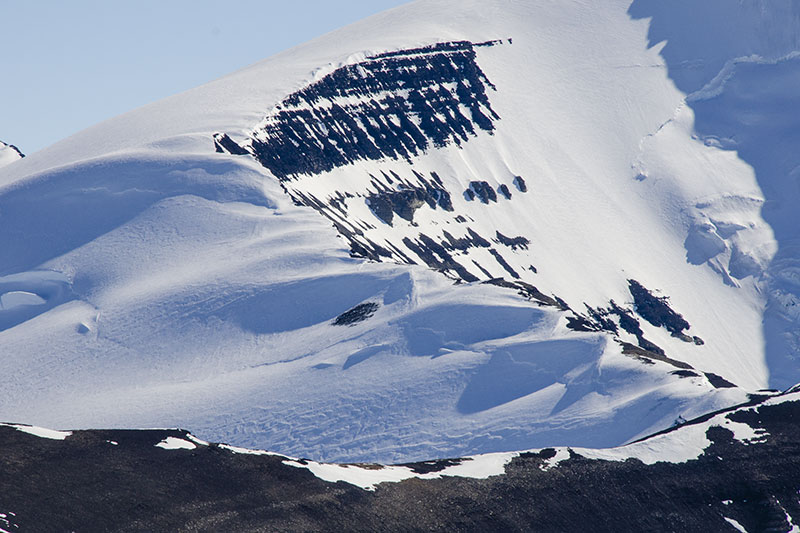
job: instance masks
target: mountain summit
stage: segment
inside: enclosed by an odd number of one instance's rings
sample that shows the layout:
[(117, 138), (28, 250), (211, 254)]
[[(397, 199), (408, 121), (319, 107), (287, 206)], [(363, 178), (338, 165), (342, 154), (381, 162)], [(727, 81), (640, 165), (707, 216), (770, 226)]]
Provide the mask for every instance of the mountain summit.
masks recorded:
[(0, 167), (4, 166), (11, 163), (23, 158), (24, 156), (16, 146), (7, 144), (0, 141)]
[(800, 28), (796, 4), (788, 0), (709, 1), (686, 17), (694, 3), (638, 0), (540, 2), (423, 0), (375, 16), (200, 87), (100, 124), (0, 170), (0, 345), (9, 377), (0, 418), (51, 427), (186, 427), (201, 437), (326, 461), (410, 461), (560, 445), (613, 447), (707, 412), (744, 402), (760, 388), (786, 388), (800, 380), (800, 283), (796, 94)]

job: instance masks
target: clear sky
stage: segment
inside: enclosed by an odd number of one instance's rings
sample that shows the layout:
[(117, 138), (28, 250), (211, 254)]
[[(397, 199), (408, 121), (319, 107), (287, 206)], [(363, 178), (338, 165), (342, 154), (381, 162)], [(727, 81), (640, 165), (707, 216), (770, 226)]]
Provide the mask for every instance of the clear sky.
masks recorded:
[(0, 140), (14, 144), (29, 154), (96, 123), (137, 107), (207, 82), (303, 42), (370, 15), (404, 3), (409, 0), (94, 0), (0, 0)]

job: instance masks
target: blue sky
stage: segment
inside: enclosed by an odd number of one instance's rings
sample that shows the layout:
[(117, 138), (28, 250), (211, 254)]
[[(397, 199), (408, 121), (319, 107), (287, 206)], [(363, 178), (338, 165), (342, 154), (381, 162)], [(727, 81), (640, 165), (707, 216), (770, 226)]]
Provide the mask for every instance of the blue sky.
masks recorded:
[(300, 0), (296, 1), (254, 0), (158, 0), (117, 1), (99, 0), (0, 0), (0, 140), (15, 144), (28, 155), (86, 127), (134, 108), (207, 82), (298, 44), (370, 15), (407, 2), (403, 0)]

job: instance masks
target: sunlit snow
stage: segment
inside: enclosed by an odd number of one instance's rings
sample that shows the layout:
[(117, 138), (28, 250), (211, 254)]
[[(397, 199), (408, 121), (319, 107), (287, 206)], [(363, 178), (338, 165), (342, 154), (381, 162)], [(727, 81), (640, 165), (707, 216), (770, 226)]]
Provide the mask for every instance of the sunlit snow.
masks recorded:
[[(752, 29), (743, 3), (710, 1), (711, 19), (671, 18), (652, 1), (481, 2), (473, 10), (456, 0), (422, 0), (322, 37), (214, 82), (112, 119), (2, 168), (0, 180), (0, 339), (6, 381), (0, 418), (58, 427), (186, 427), (205, 438), (323, 461), (398, 462), (548, 447), (603, 448), (617, 446), (706, 412), (747, 400), (747, 392), (800, 379), (793, 355), (800, 346), (797, 226), (796, 143), (782, 142), (781, 131), (797, 131), (788, 80), (795, 76), (797, 36), (786, 1), (759, 12), (775, 24), (767, 39)], [(286, 97), (344, 65), (355, 65), (378, 53), (462, 40), (479, 43), (497, 39), (504, 44), (475, 48), (475, 61), (496, 88), (487, 94), (499, 119), (467, 139), (403, 157), (362, 160), (283, 185), (252, 157), (214, 152), (214, 133), (225, 132), (243, 146)], [(387, 250), (423, 232), (463, 239), (471, 229), (500, 249), (507, 268), (485, 247), (450, 250), (475, 277), (518, 277), (582, 313), (611, 304), (633, 307), (629, 278), (663, 296), (691, 324), (685, 339), (640, 319), (644, 337), (665, 351), (669, 361), (622, 351), (636, 337), (627, 331), (575, 331), (567, 327), (569, 313), (491, 284), (459, 283), (424, 266), (359, 260), (325, 214), (291, 202), (286, 187), (339, 201), (353, 227)], [(394, 172), (408, 180), (437, 173), (452, 198), (453, 212), (424, 206), (391, 227), (376, 217), (362, 195)], [(706, 444), (700, 429), (682, 449), (630, 448), (644, 461), (690, 459)], [(485, 204), (465, 193), (474, 181), (514, 193)], [(337, 318), (363, 304), (375, 304), (365, 320), (337, 326)], [(503, 245), (498, 234), (530, 240), (526, 249)], [(713, 373), (736, 386), (717, 389), (703, 373)], [(765, 438), (731, 424), (738, 439)], [(767, 74), (772, 82), (754, 93), (754, 83)], [(334, 477), (345, 467), (319, 467)], [(348, 95), (341, 105), (370, 99)], [(514, 185), (523, 176), (527, 193)]]

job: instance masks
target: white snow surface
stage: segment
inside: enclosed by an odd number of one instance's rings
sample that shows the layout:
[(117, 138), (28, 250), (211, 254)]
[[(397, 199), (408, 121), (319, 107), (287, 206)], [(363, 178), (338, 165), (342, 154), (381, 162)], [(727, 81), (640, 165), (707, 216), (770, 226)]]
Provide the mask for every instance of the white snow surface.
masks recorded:
[(41, 427), (19, 424), (10, 424), (2, 423), (0, 425), (12, 427), (18, 430), (38, 437), (56, 440), (63, 440), (72, 435), (72, 431), (64, 431), (49, 429)]
[(747, 531), (740, 523), (733, 519), (728, 517), (723, 516), (724, 519), (733, 527), (738, 531), (742, 533), (747, 533)]
[[(791, 208), (775, 204), (783, 218), (764, 219), (766, 179), (784, 174), (760, 172), (729, 143), (730, 136), (697, 135), (695, 106), (716, 104), (731, 110), (738, 103), (718, 102), (743, 74), (741, 57), (758, 56), (757, 68), (789, 68), (799, 35), (791, 2), (709, 2), (703, 35), (722, 34), (730, 17), (745, 24), (762, 12), (779, 21), (766, 40), (757, 30), (711, 47), (691, 46), (691, 27), (680, 35), (659, 6), (648, 2), (568, 0), (543, 2), (422, 0), (367, 19), (198, 88), (106, 121), (0, 170), (0, 350), (8, 379), (0, 405), (0, 417), (62, 427), (187, 427), (209, 439), (327, 461), (397, 462), (554, 446), (605, 447), (619, 445), (687, 418), (746, 399), (744, 390), (764, 387), (777, 378), (800, 382), (797, 366), (768, 348), (775, 342), (761, 326), (768, 306), (778, 318), (774, 338), (790, 345), (800, 317), (792, 250), (782, 246), (785, 267), (773, 266), (781, 235), (795, 222)], [(456, 40), (485, 41), (512, 37), (514, 43), (477, 49), (477, 62), (497, 89), (489, 97), (500, 118), (493, 135), (482, 133), (459, 148), (447, 145), (387, 168), (437, 171), (451, 191), (456, 212), (471, 218), (480, 234), (527, 235), (531, 249), (510, 255), (515, 269), (537, 266), (523, 277), (547, 294), (557, 294), (576, 309), (631, 301), (626, 280), (632, 278), (664, 295), (706, 344), (685, 343), (642, 321), (645, 336), (697, 370), (717, 373), (742, 388), (715, 389), (702, 377), (678, 378), (667, 363), (648, 365), (627, 356), (606, 333), (568, 331), (564, 312), (533, 306), (510, 291), (476, 283), (458, 285), (425, 267), (366, 262), (349, 257), (343, 240), (321, 215), (291, 203), (273, 175), (249, 157), (213, 153), (212, 134), (224, 131), (240, 143), (284, 97), (339, 67), (378, 52)], [(523, 175), (530, 191), (496, 207), (467, 201), (459, 194), (472, 179), (508, 184), (514, 175)], [(360, 187), (360, 176), (383, 168), (380, 160), (341, 167), (307, 184), (322, 198), (339, 188)], [(708, 55), (703, 78), (677, 84), (670, 49)], [(381, 304), (374, 317), (350, 327), (331, 326), (333, 318), (363, 301)], [(422, 208), (415, 222), (425, 229), (446, 223)], [(397, 239), (412, 229), (400, 224), (383, 237)], [(668, 44), (648, 42), (648, 34), (669, 34)], [(369, 209), (353, 207), (354, 215), (369, 217)], [(776, 96), (763, 93), (763, 109)]]
[(190, 450), (198, 448), (196, 444), (187, 440), (175, 437), (167, 437), (154, 446), (168, 450), (186, 449)]
[(366, 490), (374, 490), (379, 483), (398, 482), (411, 478), (428, 479), (437, 479), (450, 476), (479, 479), (485, 479), (492, 476), (504, 474), (506, 464), (519, 454), (515, 452), (496, 453), (464, 458), (460, 464), (449, 466), (437, 472), (422, 474), (414, 472), (411, 468), (403, 466), (395, 466), (321, 463), (311, 461), (285, 460), (284, 464), (299, 468), (306, 468), (319, 478), (331, 482), (343, 481)]

